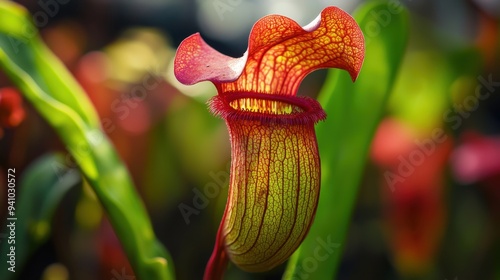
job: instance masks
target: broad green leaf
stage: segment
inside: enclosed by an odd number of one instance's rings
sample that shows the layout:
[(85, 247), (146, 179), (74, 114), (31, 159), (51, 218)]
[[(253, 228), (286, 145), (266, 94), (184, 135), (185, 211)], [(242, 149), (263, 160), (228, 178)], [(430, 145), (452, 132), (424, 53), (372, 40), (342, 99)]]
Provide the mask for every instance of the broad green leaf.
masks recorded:
[(366, 51), (364, 64), (356, 82), (352, 83), (347, 72), (338, 70), (331, 70), (318, 98), (328, 116), (327, 121), (317, 124), (317, 135), (322, 165), (321, 193), (316, 218), (307, 237), (289, 261), (284, 279), (335, 279), (345, 242), (351, 216), (356, 200), (359, 186), (363, 173), (372, 137), (383, 112), (405, 50), (408, 33), (408, 14), (404, 8), (389, 1), (377, 1), (365, 4), (355, 13), (354, 17), (364, 32), (366, 43)]
[(83, 90), (55, 56), (51, 53), (38, 36), (36, 30), (27, 13), (23, 8), (11, 2), (0, 1), (0, 67), (23, 93), (25, 97), (56, 131), (79, 166), (102, 204), (138, 278), (143, 279), (173, 279), (173, 265), (169, 254), (155, 237), (149, 217), (136, 191), (129, 174), (106, 135), (102, 131), (95, 111)]
[[(10, 264), (4, 261), (0, 263), (0, 279), (13, 279), (20, 271), (29, 257), (41, 244), (47, 240), (50, 235), (51, 229), (51, 221), (55, 210), (66, 193), (73, 187), (77, 185), (81, 182), (81, 175), (76, 169), (72, 169), (64, 165), (63, 156), (59, 154), (50, 154), (42, 157), (30, 165), (23, 173), (23, 175), (18, 182), (19, 191), (16, 195), (15, 209), (15, 223), (16, 227), (15, 244), (15, 274), (8, 270)], [(10, 244), (2, 241), (0, 253), (4, 256), (10, 253)], [(10, 232), (10, 230), (6, 229), (2, 232)]]

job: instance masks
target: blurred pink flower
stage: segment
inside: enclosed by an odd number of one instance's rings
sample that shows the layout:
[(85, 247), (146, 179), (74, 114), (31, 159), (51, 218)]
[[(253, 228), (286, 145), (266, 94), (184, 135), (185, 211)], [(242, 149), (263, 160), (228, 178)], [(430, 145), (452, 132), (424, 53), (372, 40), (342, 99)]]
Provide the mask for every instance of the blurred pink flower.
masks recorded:
[[(445, 205), (443, 194), (445, 186), (444, 173), (452, 146), (451, 137), (445, 134), (440, 138), (442, 143), (435, 142), (430, 134), (425, 139), (434, 146), (431, 152), (427, 154), (421, 151), (422, 147), (416, 144), (419, 134), (410, 126), (394, 119), (386, 119), (381, 122), (374, 139), (372, 149), (372, 158), (381, 168), (383, 172), (391, 172), (403, 179), (392, 187), (386, 176), (381, 185), (385, 210), (384, 215), (389, 243), (392, 249), (396, 265), (403, 275), (415, 275), (426, 272), (432, 265), (439, 246), (446, 218)], [(401, 174), (402, 159), (406, 159), (419, 150), (423, 156), (421, 162), (408, 160), (411, 168), (407, 174)]]

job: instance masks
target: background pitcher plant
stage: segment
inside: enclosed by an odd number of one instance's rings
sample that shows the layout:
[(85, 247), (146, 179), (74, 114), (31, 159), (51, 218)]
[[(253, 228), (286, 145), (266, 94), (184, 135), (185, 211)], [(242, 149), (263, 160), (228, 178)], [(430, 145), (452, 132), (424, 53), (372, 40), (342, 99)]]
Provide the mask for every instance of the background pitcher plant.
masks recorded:
[(304, 239), (312, 223), (317, 207), (320, 185), (320, 162), (314, 124), (326, 118), (326, 114), (315, 99), (295, 96), (300, 83), (307, 74), (319, 68), (338, 68), (348, 71), (353, 81), (357, 78), (364, 59), (364, 37), (358, 25), (350, 15), (335, 6), (323, 9), (319, 17), (304, 28), (285, 16), (273, 15), (262, 18), (254, 26), (250, 34), (248, 50), (241, 58), (234, 58), (223, 55), (206, 44), (198, 33), (186, 38), (178, 48), (174, 63), (174, 69), (177, 79), (184, 84), (192, 84), (202, 81), (212, 81), (219, 93), (210, 100), (210, 109), (213, 114), (224, 119), (228, 128), (231, 144), (231, 168), (228, 199), (213, 252), (205, 272), (205, 279), (221, 279), (229, 259), (244, 271), (256, 272), (267, 271), (286, 261)]

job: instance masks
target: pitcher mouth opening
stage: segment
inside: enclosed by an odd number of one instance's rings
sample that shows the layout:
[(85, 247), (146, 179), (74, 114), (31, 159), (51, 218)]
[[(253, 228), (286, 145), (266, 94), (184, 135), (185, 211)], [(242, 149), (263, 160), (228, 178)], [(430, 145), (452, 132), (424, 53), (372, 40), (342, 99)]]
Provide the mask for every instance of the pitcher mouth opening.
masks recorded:
[(210, 108), (214, 115), (219, 116), (227, 120), (252, 120), (256, 121), (287, 124), (297, 124), (316, 123), (326, 118), (326, 114), (316, 100), (308, 97), (301, 97), (279, 94), (269, 94), (250, 92), (230, 92), (215, 96), (210, 101)]

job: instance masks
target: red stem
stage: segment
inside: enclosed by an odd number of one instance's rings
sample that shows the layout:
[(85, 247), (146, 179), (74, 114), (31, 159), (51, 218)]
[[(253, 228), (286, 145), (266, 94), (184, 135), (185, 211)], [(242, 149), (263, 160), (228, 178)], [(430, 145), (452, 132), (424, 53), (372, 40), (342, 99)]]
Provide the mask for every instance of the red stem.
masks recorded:
[(218, 230), (216, 240), (215, 246), (209, 261), (206, 267), (204, 276), (203, 280), (223, 280), (224, 273), (228, 263), (228, 257), (225, 251), (224, 244), (222, 238), (222, 232), (223, 226), (221, 225)]

